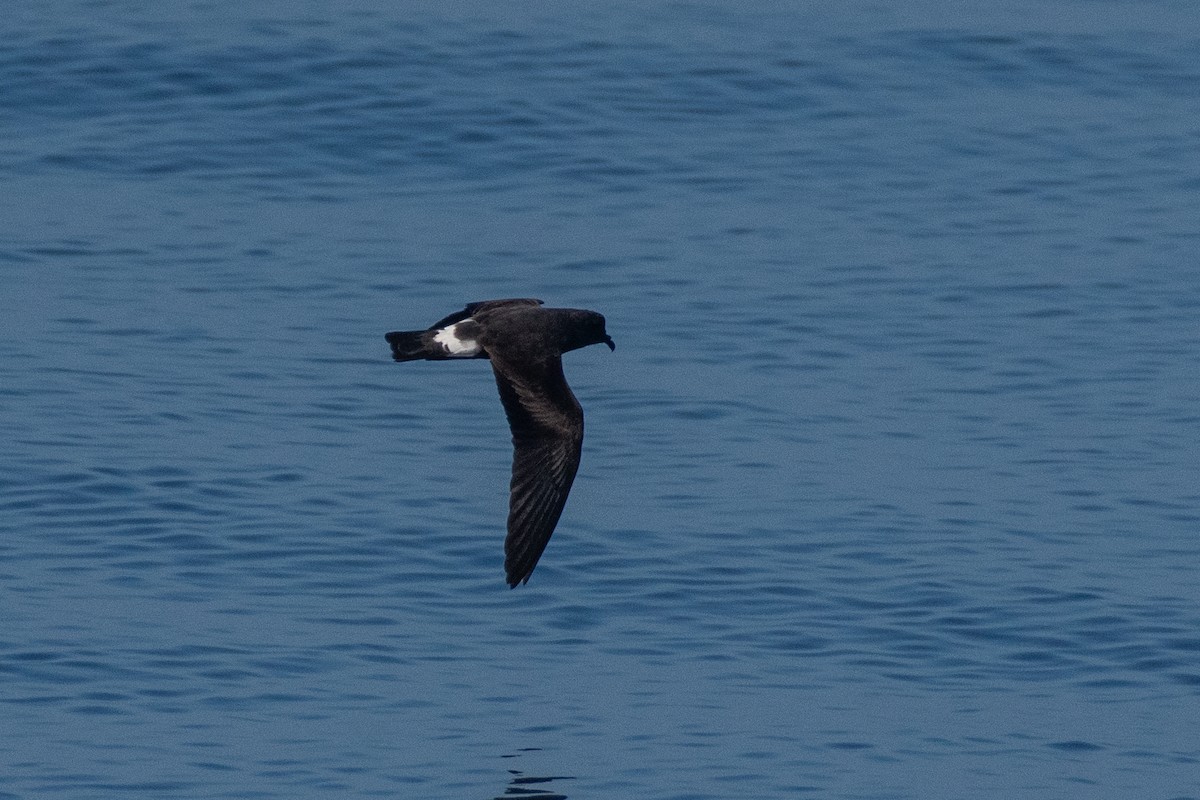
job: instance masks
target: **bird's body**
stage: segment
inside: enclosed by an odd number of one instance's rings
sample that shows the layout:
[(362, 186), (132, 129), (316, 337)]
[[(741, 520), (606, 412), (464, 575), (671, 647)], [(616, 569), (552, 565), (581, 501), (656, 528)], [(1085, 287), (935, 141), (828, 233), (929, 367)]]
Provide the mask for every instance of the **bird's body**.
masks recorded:
[(583, 413), (562, 372), (561, 353), (601, 342), (615, 349), (601, 314), (586, 310), (544, 308), (538, 299), (509, 299), (473, 303), (422, 331), (392, 332), (385, 335), (396, 361), (486, 358), (491, 361), (502, 403), (512, 432), (514, 455), (504, 566), (511, 587), (527, 581), (558, 523), (579, 464), (583, 437)]

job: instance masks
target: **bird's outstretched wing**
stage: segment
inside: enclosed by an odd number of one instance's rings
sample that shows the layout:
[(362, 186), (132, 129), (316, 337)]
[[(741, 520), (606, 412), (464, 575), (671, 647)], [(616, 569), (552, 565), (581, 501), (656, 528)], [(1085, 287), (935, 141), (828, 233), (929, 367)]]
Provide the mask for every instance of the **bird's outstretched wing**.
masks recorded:
[(512, 433), (514, 452), (509, 513), (505, 546), (505, 570), (510, 587), (527, 580), (545, 549), (561, 515), (580, 462), (583, 434), (583, 412), (566, 382), (559, 356), (534, 366), (517, 370), (500, 354), (492, 352), (492, 364), (500, 395)]

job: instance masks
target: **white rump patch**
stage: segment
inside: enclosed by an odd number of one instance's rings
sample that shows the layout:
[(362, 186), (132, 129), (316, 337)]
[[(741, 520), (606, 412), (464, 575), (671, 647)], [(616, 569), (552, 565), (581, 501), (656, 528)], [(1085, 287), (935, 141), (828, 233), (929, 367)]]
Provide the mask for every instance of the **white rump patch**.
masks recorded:
[[(446, 348), (449, 356), (454, 357), (474, 357), (483, 350), (476, 340), (459, 338), (456, 330), (462, 323), (456, 323), (440, 330), (434, 335), (434, 341)], [(462, 322), (474, 322), (469, 319)]]

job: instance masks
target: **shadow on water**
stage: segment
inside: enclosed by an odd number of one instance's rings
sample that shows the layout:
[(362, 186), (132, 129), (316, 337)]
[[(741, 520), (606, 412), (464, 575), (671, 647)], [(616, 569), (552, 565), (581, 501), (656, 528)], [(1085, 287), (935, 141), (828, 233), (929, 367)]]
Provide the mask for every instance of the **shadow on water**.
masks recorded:
[[(573, 780), (574, 776), (535, 776), (527, 775), (519, 770), (511, 769), (507, 771), (513, 776), (503, 794), (495, 798), (495, 800), (509, 800), (515, 797), (531, 797), (540, 800), (567, 800), (568, 796), (557, 791), (541, 788), (534, 788), (539, 785), (548, 784), (554, 781)], [(525, 748), (521, 752), (535, 751), (541, 748)], [(503, 756), (507, 758), (517, 758), (519, 753)]]

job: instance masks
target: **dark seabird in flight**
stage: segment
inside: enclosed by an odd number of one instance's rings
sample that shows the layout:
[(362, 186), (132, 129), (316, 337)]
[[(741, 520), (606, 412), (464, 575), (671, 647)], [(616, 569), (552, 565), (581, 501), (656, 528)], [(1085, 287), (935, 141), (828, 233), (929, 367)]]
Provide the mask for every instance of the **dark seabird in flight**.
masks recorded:
[(600, 342), (615, 350), (601, 314), (589, 310), (546, 308), (537, 299), (504, 299), (473, 303), (422, 331), (392, 332), (385, 334), (395, 361), (477, 358), (490, 359), (515, 446), (505, 548), (505, 570), (510, 588), (528, 581), (559, 520), (580, 462), (584, 423), (582, 408), (563, 377), (561, 354)]

